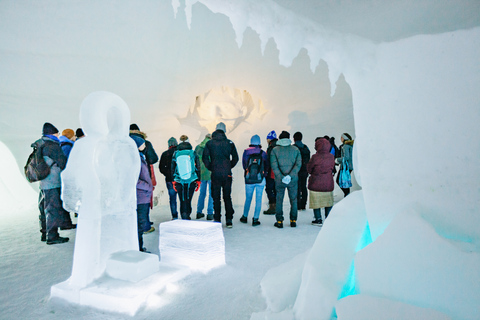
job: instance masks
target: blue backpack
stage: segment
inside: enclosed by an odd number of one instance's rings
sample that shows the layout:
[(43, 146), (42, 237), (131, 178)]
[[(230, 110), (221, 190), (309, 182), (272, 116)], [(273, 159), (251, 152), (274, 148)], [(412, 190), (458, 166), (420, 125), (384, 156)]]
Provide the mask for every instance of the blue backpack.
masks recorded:
[(174, 179), (175, 181), (183, 184), (187, 184), (198, 179), (195, 168), (195, 154), (193, 150), (189, 149), (187, 150), (177, 150), (174, 155), (172, 161), (176, 161), (176, 166), (174, 174)]

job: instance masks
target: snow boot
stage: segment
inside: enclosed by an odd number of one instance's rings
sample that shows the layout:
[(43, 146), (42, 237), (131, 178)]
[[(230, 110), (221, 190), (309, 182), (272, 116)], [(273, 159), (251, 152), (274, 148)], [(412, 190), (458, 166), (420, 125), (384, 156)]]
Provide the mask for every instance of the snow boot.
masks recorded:
[(269, 207), (266, 211), (262, 212), (266, 215), (272, 215), (276, 213), (276, 205), (274, 202), (273, 204), (269, 204)]
[(274, 223), (274, 226), (278, 228), (283, 228), (283, 221), (278, 221)]
[(248, 218), (242, 215), (241, 219), (240, 217), (240, 222), (245, 223), (247, 223), (248, 220), (246, 219)]
[(257, 219), (253, 218), (252, 222), (252, 226), (257, 226), (261, 224), (259, 220), (260, 219)]

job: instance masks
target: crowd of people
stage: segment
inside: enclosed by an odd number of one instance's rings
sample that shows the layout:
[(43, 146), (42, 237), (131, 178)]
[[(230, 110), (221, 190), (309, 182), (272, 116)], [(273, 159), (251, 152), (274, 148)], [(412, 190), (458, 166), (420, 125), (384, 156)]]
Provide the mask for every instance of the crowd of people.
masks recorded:
[[(333, 205), (334, 176), (339, 169), (336, 181), (346, 197), (350, 193), (351, 182), (353, 139), (348, 133), (341, 134), (341, 147), (336, 147), (334, 138), (326, 136), (315, 138), (315, 152), (312, 156), (310, 150), (302, 141), (303, 137), (301, 131), (294, 134), (292, 143), (289, 132), (283, 130), (278, 137), (275, 131), (270, 131), (266, 137), (267, 149), (263, 151), (260, 136), (252, 135), (249, 146), (243, 152), (242, 159), (245, 187), (245, 202), (239, 222), (247, 224), (252, 201), (255, 193), (255, 203), (251, 222), (253, 227), (260, 225), (260, 215), (264, 189), (268, 199), (268, 209), (262, 213), (276, 216), (274, 227), (283, 228), (285, 219), (283, 210), (284, 194), (288, 193), (290, 207), (289, 218), (291, 227), (296, 227), (298, 211), (308, 208), (313, 209), (314, 218), (312, 225), (323, 225), (321, 210), (324, 207), (324, 217), (327, 218)], [(232, 169), (237, 165), (239, 158), (235, 144), (226, 137), (226, 125), (220, 121), (212, 134), (207, 134), (199, 145), (194, 148), (185, 134), (180, 137), (180, 143), (173, 137), (167, 140), (168, 149), (162, 153), (159, 159), (152, 144), (135, 123), (130, 126), (130, 136), (138, 148), (141, 165), (137, 186), (137, 226), (140, 251), (146, 251), (143, 245), (143, 234), (155, 231), (150, 216), (150, 210), (154, 205), (153, 191), (156, 185), (154, 166), (159, 161), (159, 170), (165, 177), (165, 183), (168, 191), (169, 205), (172, 219), (180, 219), (191, 220), (193, 194), (199, 190), (195, 219), (205, 219), (218, 223), (222, 222), (222, 197), (225, 210), (225, 224), (228, 229), (233, 227), (234, 208), (232, 201)], [(41, 240), (49, 244), (66, 243), (70, 239), (59, 236), (58, 229), (65, 230), (77, 228), (71, 221), (70, 213), (63, 209), (61, 197), (61, 171), (65, 168), (70, 152), (76, 141), (84, 136), (82, 129), (64, 129), (61, 135), (56, 127), (49, 123), (44, 123), (42, 137), (31, 145), (35, 148), (41, 148), (43, 157), (50, 169), (48, 176), (40, 182), (40, 193), (39, 200)], [(207, 202), (206, 215), (203, 213)]]

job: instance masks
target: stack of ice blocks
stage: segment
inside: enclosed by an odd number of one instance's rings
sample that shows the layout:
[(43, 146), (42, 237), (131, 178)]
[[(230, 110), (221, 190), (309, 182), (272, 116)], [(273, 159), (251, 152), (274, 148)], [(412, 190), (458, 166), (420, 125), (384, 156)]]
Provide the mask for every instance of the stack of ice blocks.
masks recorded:
[(217, 223), (202, 221), (178, 220), (174, 220), (160, 224), (160, 233), (159, 246), (161, 263), (168, 263), (176, 265), (186, 266), (194, 271), (207, 272), (214, 268), (225, 265), (225, 244), (222, 227), (222, 223)]

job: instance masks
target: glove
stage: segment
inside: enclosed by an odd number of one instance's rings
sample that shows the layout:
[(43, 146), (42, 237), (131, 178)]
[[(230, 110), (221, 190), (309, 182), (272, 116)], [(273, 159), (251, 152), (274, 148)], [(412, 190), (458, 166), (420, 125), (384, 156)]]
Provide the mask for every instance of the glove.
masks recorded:
[(289, 184), (291, 181), (291, 177), (289, 175), (285, 176), (283, 179), (282, 177), (282, 182), (285, 184)]
[(176, 193), (177, 191), (178, 193), (177, 189), (177, 185), (176, 187), (177, 182), (175, 181), (173, 181), (173, 183), (172, 181), (173, 187)]
[(201, 181), (196, 181), (197, 187), (196, 185), (195, 192), (199, 190), (201, 183)]

